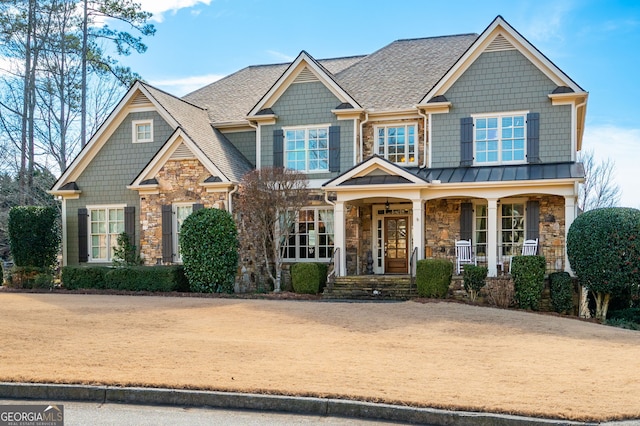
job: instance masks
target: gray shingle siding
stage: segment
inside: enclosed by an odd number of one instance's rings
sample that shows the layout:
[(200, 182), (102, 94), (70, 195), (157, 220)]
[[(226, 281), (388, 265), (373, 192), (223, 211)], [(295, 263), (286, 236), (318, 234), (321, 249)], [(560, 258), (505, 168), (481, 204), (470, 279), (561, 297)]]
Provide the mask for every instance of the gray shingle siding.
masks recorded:
[(434, 114), (432, 120), (433, 143), (432, 150), (433, 158), (432, 167), (457, 167), (460, 163), (460, 118), (482, 113), (497, 113), (513, 111), (540, 112), (540, 161), (545, 162), (556, 162), (571, 161), (571, 107), (567, 105), (559, 106), (552, 106), (548, 95), (556, 88), (555, 84), (517, 50), (483, 53), (444, 95), (453, 104), (449, 114)]
[[(327, 124), (331, 126), (340, 126), (340, 170), (343, 172), (353, 166), (353, 120), (338, 121), (336, 117), (331, 111), (337, 107), (341, 102), (323, 83), (318, 82), (291, 84), (271, 108), (278, 117), (276, 124), (263, 127), (261, 135), (262, 145), (261, 159), (263, 168), (273, 165), (273, 130), (281, 127)], [(329, 179), (339, 175), (339, 173), (328, 173), (309, 174), (308, 179)]]
[[(78, 208), (93, 205), (123, 204), (136, 207), (136, 215), (139, 215), (139, 195), (137, 191), (133, 191), (126, 188), (134, 179), (174, 131), (156, 112), (140, 112), (129, 114), (79, 177), (76, 182), (82, 192), (78, 200), (67, 200), (67, 229), (68, 247), (67, 258), (69, 266), (78, 264), (78, 251), (77, 242), (78, 238), (77, 213)], [(154, 142), (132, 144), (132, 120), (153, 119), (154, 133)], [(140, 223), (136, 220), (136, 238), (140, 237)]]
[(224, 135), (245, 157), (255, 168), (256, 162), (256, 134), (254, 130), (250, 132), (240, 132), (224, 133)]

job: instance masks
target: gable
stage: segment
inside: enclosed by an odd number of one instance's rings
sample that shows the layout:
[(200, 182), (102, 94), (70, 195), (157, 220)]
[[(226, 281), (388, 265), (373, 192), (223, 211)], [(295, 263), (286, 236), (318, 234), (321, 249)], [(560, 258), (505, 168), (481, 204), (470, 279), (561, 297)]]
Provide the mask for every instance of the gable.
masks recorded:
[(309, 55), (303, 50), (296, 59), (287, 69), (263, 97), (252, 109), (248, 114), (250, 119), (260, 119), (261, 112), (268, 111), (291, 85), (298, 84), (321, 82), (339, 101), (339, 103), (351, 104), (355, 108), (360, 108), (360, 106), (335, 80), (331, 74)]
[(349, 170), (338, 177), (327, 182), (323, 186), (325, 190), (335, 190), (341, 186), (365, 185), (420, 184), (425, 184), (426, 182), (404, 168), (396, 165), (378, 156), (373, 156)]

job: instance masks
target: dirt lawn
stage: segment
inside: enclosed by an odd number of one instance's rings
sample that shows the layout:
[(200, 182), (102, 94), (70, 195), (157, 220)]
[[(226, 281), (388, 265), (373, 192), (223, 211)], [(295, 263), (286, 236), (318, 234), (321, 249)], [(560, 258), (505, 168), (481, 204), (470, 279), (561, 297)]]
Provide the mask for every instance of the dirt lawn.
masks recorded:
[(102, 384), (202, 389), (313, 396), (330, 396), (431, 407), (500, 412), (580, 420), (640, 418), (640, 333), (554, 316), (470, 306), (456, 303), (328, 303), (322, 302), (62, 294), (0, 293), (0, 381)]

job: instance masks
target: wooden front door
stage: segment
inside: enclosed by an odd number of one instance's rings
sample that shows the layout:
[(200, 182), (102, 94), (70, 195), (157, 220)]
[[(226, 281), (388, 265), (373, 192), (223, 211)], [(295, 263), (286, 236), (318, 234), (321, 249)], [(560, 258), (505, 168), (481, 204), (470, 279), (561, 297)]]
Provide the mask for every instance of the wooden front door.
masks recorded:
[(385, 273), (399, 273), (408, 274), (408, 217), (388, 217), (384, 219), (385, 227)]

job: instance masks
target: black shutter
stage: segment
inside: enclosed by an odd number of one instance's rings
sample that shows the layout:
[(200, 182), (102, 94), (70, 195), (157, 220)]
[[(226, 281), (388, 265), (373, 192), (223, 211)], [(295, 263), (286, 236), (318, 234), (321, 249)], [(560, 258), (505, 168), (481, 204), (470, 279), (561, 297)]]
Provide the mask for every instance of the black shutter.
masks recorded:
[(172, 220), (173, 214), (171, 205), (162, 205), (162, 258), (164, 263), (171, 263), (173, 260), (173, 247)]
[(136, 222), (135, 215), (135, 206), (126, 206), (124, 209), (124, 227), (129, 239), (130, 244), (135, 246), (135, 226)]
[(460, 135), (461, 139), (460, 152), (461, 157), (460, 166), (469, 166), (473, 165), (473, 117), (463, 117), (460, 121), (461, 126)]
[(540, 206), (539, 201), (527, 201), (526, 206), (526, 239), (534, 239), (539, 238), (539, 218)]
[(340, 126), (331, 126), (329, 129), (329, 172), (340, 172)]
[(85, 208), (78, 208), (78, 242), (79, 258), (79, 262), (88, 262), (88, 210)]
[(461, 240), (472, 240), (473, 226), (473, 203), (461, 203), (460, 226), (460, 236)]
[(204, 208), (204, 205), (200, 203), (194, 203), (192, 206), (192, 213), (194, 213), (199, 210)]
[(277, 129), (273, 131), (273, 167), (284, 167), (284, 152), (283, 147), (284, 137), (284, 133), (282, 129)]
[(528, 113), (527, 116), (527, 163), (540, 163), (539, 152), (539, 113)]

